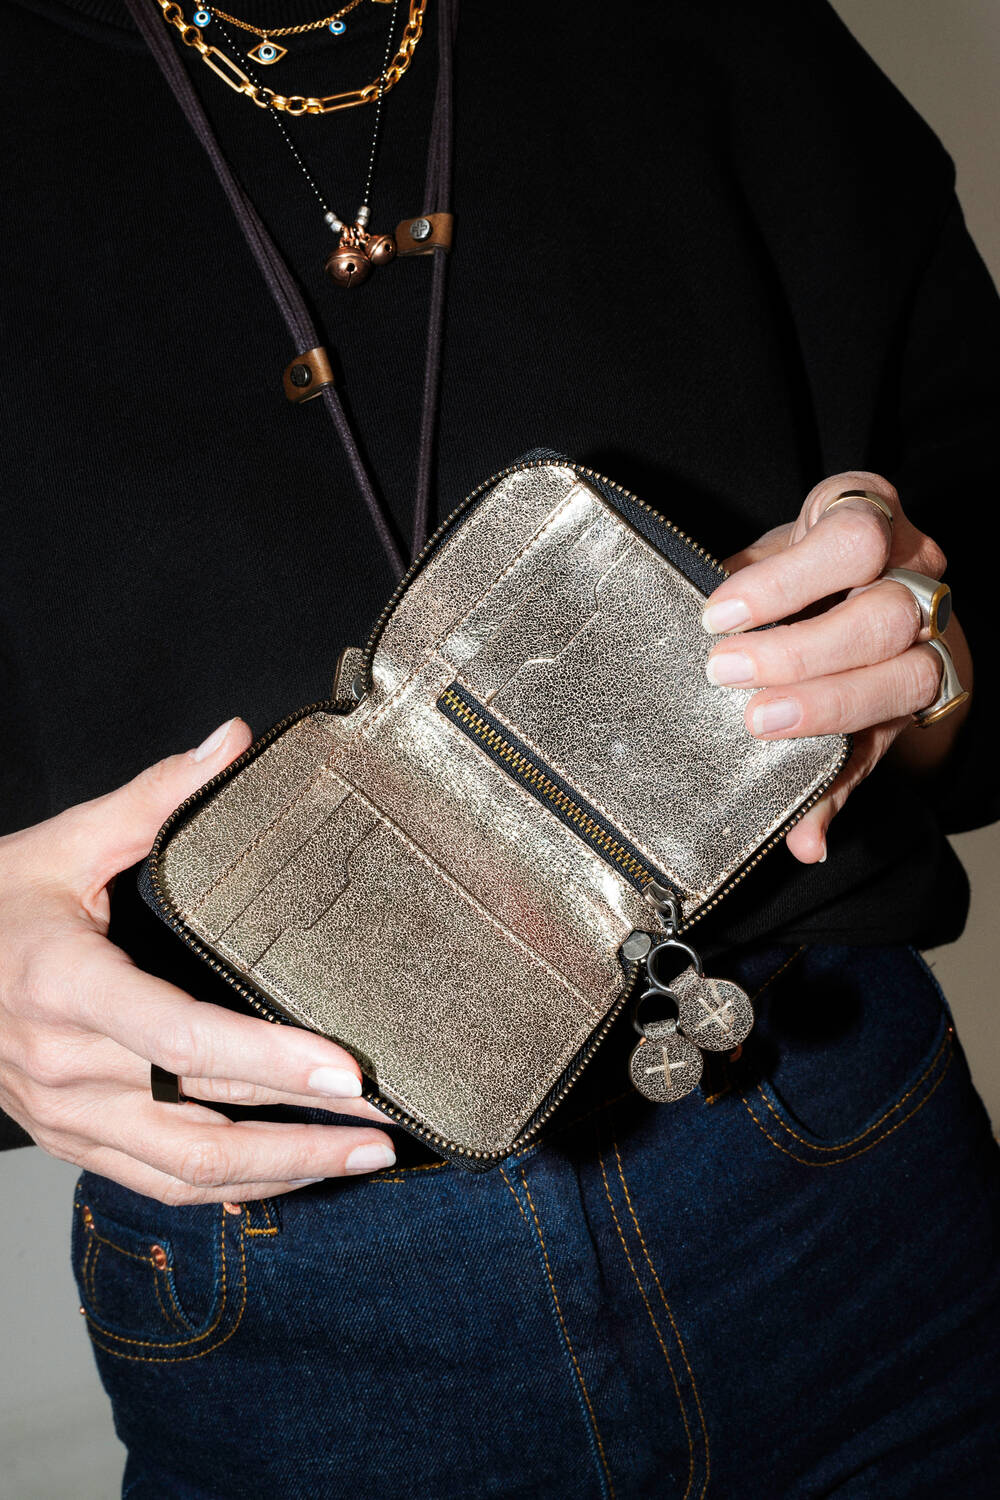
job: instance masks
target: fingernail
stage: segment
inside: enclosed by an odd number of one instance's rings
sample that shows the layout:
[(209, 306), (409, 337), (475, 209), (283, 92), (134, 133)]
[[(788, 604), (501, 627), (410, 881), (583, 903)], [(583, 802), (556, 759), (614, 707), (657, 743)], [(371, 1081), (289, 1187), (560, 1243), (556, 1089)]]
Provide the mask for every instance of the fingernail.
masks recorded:
[(816, 862), (818, 863), (822, 863), (826, 862), (828, 853), (827, 849), (824, 846), (824, 851)]
[(387, 1144), (366, 1144), (355, 1147), (345, 1159), (345, 1171), (350, 1172), (358, 1172), (373, 1171), (393, 1165), (396, 1159), (394, 1151)]
[(359, 1097), (362, 1092), (362, 1085), (357, 1076), (347, 1070), (328, 1066), (323, 1066), (312, 1071), (308, 1078), (308, 1087), (314, 1092), (338, 1098)]
[(233, 722), (232, 718), (221, 725), (211, 734), (195, 749), (190, 752), (193, 761), (199, 762), (207, 758), (220, 748), (226, 737)]
[(797, 724), (801, 716), (800, 705), (793, 699), (779, 699), (768, 702), (753, 710), (751, 714), (751, 724), (754, 734), (760, 734), (790, 728)]
[(702, 614), (702, 627), (710, 633), (722, 633), (750, 621), (750, 612), (745, 602), (739, 599), (730, 599), (708, 606)]
[(312, 1185), (326, 1180), (320, 1176), (315, 1178), (299, 1179), (289, 1180), (288, 1186), (293, 1187), (302, 1187), (308, 1185)]
[(724, 652), (710, 657), (706, 665), (706, 673), (710, 681), (718, 685), (733, 685), (752, 681), (754, 673), (753, 662), (746, 654), (737, 652)]

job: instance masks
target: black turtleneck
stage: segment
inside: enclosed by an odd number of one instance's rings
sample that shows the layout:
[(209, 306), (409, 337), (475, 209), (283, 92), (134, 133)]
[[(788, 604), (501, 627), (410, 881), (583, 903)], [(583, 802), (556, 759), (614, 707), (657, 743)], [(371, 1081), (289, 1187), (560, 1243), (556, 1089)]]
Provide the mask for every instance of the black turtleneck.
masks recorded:
[[(827, 864), (805, 869), (779, 848), (723, 907), (713, 929), (718, 944), (758, 938), (939, 944), (961, 931), (968, 892), (943, 834), (996, 816), (996, 788), (983, 721), (992, 688), (988, 562), (977, 535), (993, 501), (1000, 304), (960, 218), (949, 156), (821, 0), (648, 0), (615, 10), (591, 0), (570, 7), (463, 0), (456, 53), (455, 246), (450, 266), (435, 490), (438, 515), (517, 454), (544, 444), (592, 464), (639, 493), (720, 556), (791, 516), (819, 477), (850, 466), (880, 470), (896, 482), (914, 519), (943, 543), (958, 609), (977, 656), (978, 700), (941, 786), (916, 790), (882, 767), (833, 823)], [(294, 409), (281, 394), (281, 370), (294, 351), (203, 154), (123, 8), (113, 0), (21, 0), (3, 7), (7, 172), (3, 256), (5, 535), (0, 578), (0, 810), (12, 829), (97, 793), (239, 712), (257, 729), (327, 692), (339, 647), (363, 641), (393, 582), (320, 403)], [(274, 122), (180, 48), (225, 151), (301, 282), (334, 357), (354, 426), (401, 536), (409, 534), (430, 261), (399, 261), (347, 294), (321, 275), (333, 239), (316, 196)], [(433, 0), (411, 70), (387, 99), (372, 227), (390, 228), (419, 207), (437, 62)], [(265, 82), (290, 93), (351, 88), (378, 73), (392, 6), (363, 1), (338, 39), (325, 31), (294, 40)], [(282, 121), (330, 205), (353, 217), (364, 180), (372, 111)], [(303, 0), (236, 0), (245, 19), (312, 20), (318, 7)], [(240, 56), (255, 42), (227, 27)]]

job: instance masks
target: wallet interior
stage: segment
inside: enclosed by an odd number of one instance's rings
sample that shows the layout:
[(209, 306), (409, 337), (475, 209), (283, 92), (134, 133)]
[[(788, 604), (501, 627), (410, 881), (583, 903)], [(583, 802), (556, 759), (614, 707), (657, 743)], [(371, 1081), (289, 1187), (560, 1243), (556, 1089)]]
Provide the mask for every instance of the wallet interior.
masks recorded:
[(351, 713), (317, 710), (299, 719), (180, 819), (158, 857), (161, 887), (185, 926), (288, 1017), (337, 1039), (354, 1053), (380, 1092), (449, 1149), (486, 1159), (505, 1155), (621, 995), (627, 978), (618, 950), (630, 932), (650, 926), (643, 889), (652, 878), (676, 892), (685, 918), (718, 896), (790, 815), (829, 781), (846, 753), (840, 737), (760, 743), (744, 728), (744, 692), (710, 686), (704, 672), (711, 639), (703, 632), (704, 562), (673, 539), (670, 558), (574, 469), (554, 462), (516, 469), (487, 492), (417, 573), (378, 635), (371, 664), (371, 690)]

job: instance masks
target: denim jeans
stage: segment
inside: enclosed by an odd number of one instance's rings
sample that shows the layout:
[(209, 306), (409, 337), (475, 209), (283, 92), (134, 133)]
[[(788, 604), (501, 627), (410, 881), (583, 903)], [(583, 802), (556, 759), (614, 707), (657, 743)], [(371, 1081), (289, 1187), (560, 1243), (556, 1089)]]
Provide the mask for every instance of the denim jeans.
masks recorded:
[(229, 1211), (221, 1206), (169, 1209), (84, 1173), (75, 1204), (74, 1266), (102, 1378), (129, 1455), (123, 1493), (133, 1500), (255, 1500), (506, 1497), (722, 1497), (726, 1500), (994, 1496), (1000, 1448), (999, 1156), (937, 984), (921, 958), (909, 948), (769, 947), (732, 959), (724, 969), (757, 994), (758, 1025), (738, 1064), (716, 1068), (703, 1089), (675, 1105), (648, 1105), (628, 1087), (624, 1064), (635, 1038), (624, 1016), (540, 1142), (481, 1176), (435, 1160), (406, 1138), (396, 1167)]

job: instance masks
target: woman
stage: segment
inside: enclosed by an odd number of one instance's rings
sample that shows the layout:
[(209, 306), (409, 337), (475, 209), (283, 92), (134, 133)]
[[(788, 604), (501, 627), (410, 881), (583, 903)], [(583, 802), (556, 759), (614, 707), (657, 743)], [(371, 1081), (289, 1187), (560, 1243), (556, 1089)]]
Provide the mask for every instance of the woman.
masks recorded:
[[(128, 1453), (128, 1496), (559, 1496), (990, 1494), (997, 1449), (997, 1153), (937, 988), (916, 950), (957, 938), (968, 890), (944, 834), (996, 816), (983, 704), (990, 703), (989, 583), (977, 519), (993, 462), (1000, 307), (961, 218), (945, 151), (820, 1), (504, 11), (465, 1), (455, 47), (453, 250), (448, 271), (434, 489), (442, 516), (477, 482), (541, 441), (614, 474), (714, 551), (735, 573), (708, 601), (716, 690), (749, 686), (747, 729), (762, 738), (852, 731), (856, 750), (839, 780), (703, 930), (712, 962), (755, 995), (759, 1021), (744, 1055), (708, 1089), (661, 1108), (621, 1089), (621, 1061), (635, 1037), (620, 1024), (536, 1146), (479, 1177), (442, 1163), (361, 1102), (358, 1064), (331, 1041), (223, 1009), (221, 989), (141, 911), (130, 872), (171, 810), (287, 710), (326, 695), (339, 648), (364, 639), (415, 536), (434, 384), (423, 375), (432, 279), (444, 251), (376, 268), (363, 288), (324, 282), (322, 267), (357, 200), (380, 233), (446, 203), (440, 113), (424, 177), (449, 7), (431, 3), (404, 76), (366, 105), (312, 118), (258, 109), (228, 81), (332, 94), (380, 76), (406, 8), (367, 2), (288, 39), (263, 29), (277, 14), (266, 0), (243, 0), (239, 15), (111, 5), (110, 0), (20, 0), (9, 8), (7, 87), (19, 232), (7, 239), (7, 450), (12, 480), (3, 597), (7, 693), (0, 1104), (34, 1141), (84, 1168), (74, 1212), (74, 1265), (96, 1355)], [(204, 150), (152, 55), (149, 28), (169, 39), (225, 156), (302, 285), (334, 362), (361, 459), (333, 436), (318, 402), (299, 411), (280, 395), (287, 337)], [(888, 567), (939, 579), (947, 560), (958, 615), (943, 636), (976, 703), (957, 704), (911, 588), (881, 578)], [(184, 1109), (150, 1098), (149, 1062), (180, 1075)], [(285, 27), (318, 20), (306, 0), (286, 0)], [(360, 460), (375, 475), (370, 512), (357, 488)], [(951, 703), (955, 710), (923, 729), (912, 717)]]

